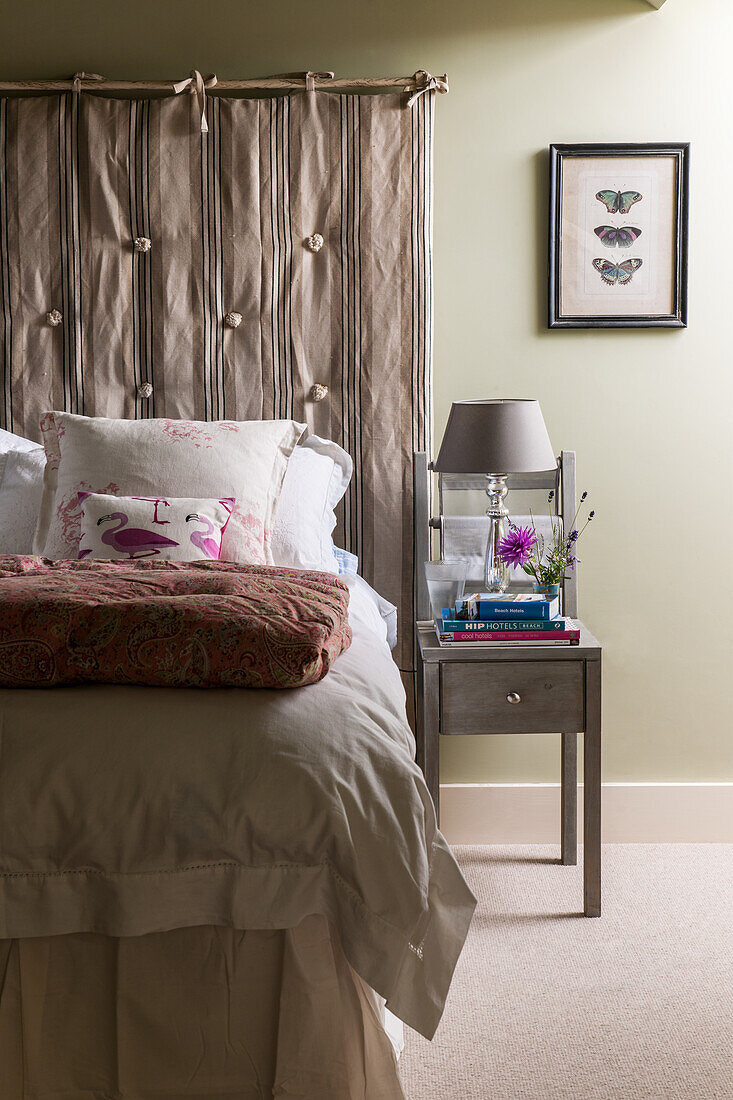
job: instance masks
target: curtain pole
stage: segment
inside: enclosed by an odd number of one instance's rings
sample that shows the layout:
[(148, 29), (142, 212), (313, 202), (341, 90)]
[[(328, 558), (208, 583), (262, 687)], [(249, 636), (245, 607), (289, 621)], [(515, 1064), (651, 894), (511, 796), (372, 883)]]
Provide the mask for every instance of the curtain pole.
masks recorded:
[[(314, 87), (335, 90), (368, 88), (379, 89), (402, 88), (410, 92), (433, 87), (440, 91), (447, 91), (447, 76), (435, 79), (427, 72), (419, 71), (408, 77), (366, 78), (362, 77), (333, 79), (332, 74), (291, 74), (261, 78), (217, 80), (214, 86), (206, 87), (207, 94), (245, 90), (301, 90), (305, 87), (306, 77), (311, 77)], [(174, 80), (143, 80), (139, 81), (106, 79), (95, 74), (78, 74), (71, 77), (41, 80), (0, 81), (0, 92), (27, 92), (83, 90), (93, 92), (166, 92), (174, 94)]]

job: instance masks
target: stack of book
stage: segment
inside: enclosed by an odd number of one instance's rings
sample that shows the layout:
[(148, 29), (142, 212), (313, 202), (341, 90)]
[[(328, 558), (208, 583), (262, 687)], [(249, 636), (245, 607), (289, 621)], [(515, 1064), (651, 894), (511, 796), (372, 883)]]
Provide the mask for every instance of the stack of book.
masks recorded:
[(446, 647), (470, 645), (503, 646), (578, 645), (580, 638), (579, 624), (574, 620), (559, 616), (559, 597), (549, 599), (541, 595), (521, 594), (478, 593), (456, 601), (455, 607), (443, 609), (441, 618), (434, 619), (439, 644)]

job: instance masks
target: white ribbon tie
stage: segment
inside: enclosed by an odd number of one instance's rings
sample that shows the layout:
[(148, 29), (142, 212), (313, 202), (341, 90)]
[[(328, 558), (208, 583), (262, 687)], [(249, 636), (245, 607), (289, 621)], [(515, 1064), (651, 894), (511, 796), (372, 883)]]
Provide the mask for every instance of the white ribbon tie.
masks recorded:
[(414, 84), (405, 89), (412, 93), (407, 103), (407, 107), (412, 107), (415, 102), (423, 95), (427, 92), (434, 91), (440, 94), (446, 94), (450, 91), (446, 73), (441, 77), (436, 77), (424, 70), (419, 70), (414, 75)]
[(196, 94), (200, 115), (200, 129), (202, 133), (207, 133), (209, 128), (206, 117), (206, 89), (214, 87), (217, 83), (217, 78), (215, 74), (209, 74), (205, 79), (198, 70), (194, 69), (187, 79), (173, 83), (173, 90), (177, 95), (189, 88), (191, 94)]

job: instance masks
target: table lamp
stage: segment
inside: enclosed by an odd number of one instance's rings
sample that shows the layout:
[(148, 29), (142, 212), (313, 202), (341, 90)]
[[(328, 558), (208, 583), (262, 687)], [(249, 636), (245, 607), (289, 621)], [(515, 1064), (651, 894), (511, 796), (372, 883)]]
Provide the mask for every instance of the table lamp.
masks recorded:
[(505, 536), (507, 510), (503, 504), (507, 493), (506, 478), (511, 473), (547, 471), (556, 468), (556, 459), (538, 401), (519, 399), (485, 399), (453, 402), (438, 456), (432, 468), (440, 473), (456, 473), (486, 474), (487, 482), (489, 529), (485, 563), (485, 585), (488, 592), (505, 592), (509, 582), (509, 569), (499, 558), (499, 543)]

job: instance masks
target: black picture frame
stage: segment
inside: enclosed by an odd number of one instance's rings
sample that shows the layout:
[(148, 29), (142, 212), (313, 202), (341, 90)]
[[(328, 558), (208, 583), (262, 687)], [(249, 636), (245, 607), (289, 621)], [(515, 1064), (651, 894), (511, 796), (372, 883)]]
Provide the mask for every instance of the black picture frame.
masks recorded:
[[(549, 286), (549, 306), (548, 327), (552, 329), (627, 328), (686, 328), (688, 321), (688, 241), (689, 219), (689, 163), (690, 143), (603, 144), (550, 144)], [(562, 215), (563, 203), (563, 175), (566, 158), (580, 158), (627, 157), (671, 157), (676, 158), (676, 225), (674, 231), (673, 310), (668, 314), (637, 314), (623, 313), (616, 315), (563, 314), (561, 308), (563, 233)]]

